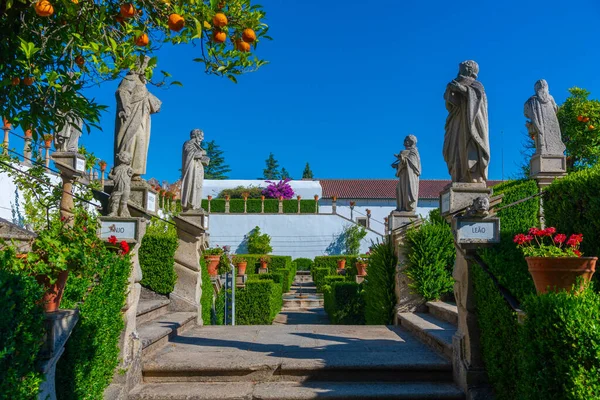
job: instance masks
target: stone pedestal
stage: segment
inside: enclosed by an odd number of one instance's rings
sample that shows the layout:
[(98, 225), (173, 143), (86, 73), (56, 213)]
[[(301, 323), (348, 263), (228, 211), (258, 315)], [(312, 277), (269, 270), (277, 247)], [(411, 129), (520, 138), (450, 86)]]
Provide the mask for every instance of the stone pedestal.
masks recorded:
[(389, 230), (393, 231), (397, 229), (401, 228), (409, 224), (414, 223), (421, 218), (414, 212), (398, 211), (392, 211), (388, 219), (388, 224)]
[(362, 284), (365, 280), (367, 276), (368, 275), (356, 275), (355, 278), (355, 282), (358, 284)]
[(124, 240), (129, 244), (131, 257), (132, 268), (128, 284), (128, 292), (125, 304), (122, 310), (125, 327), (121, 334), (119, 346), (120, 350), (120, 363), (113, 376), (112, 382), (105, 392), (105, 399), (120, 399), (142, 381), (141, 368), (141, 358), (142, 346), (137, 333), (136, 319), (141, 289), (142, 272), (138, 255), (150, 216), (125, 218), (115, 217), (99, 217), (100, 225), (99, 236), (105, 240), (114, 235), (119, 242)]
[(267, 268), (258, 268), (258, 274), (267, 274), (269, 273), (269, 269)]
[(63, 184), (62, 188), (63, 190), (60, 205), (60, 209), (61, 217), (63, 217), (67, 220), (69, 224), (72, 224), (73, 216), (72, 210), (74, 206), (73, 197), (73, 184), (75, 180), (81, 177), (85, 174), (85, 158), (80, 154), (73, 152), (56, 152), (51, 155), (56, 167), (60, 172)]
[[(134, 207), (137, 211), (154, 216), (157, 215), (159, 207), (158, 196), (157, 191), (153, 189), (151, 185), (144, 180), (139, 179), (131, 181), (131, 191), (129, 201), (130, 206)], [(104, 184), (104, 191), (109, 194), (111, 194), (114, 188), (114, 182), (111, 180), (106, 180)], [(136, 213), (137, 216), (140, 213)], [(130, 207), (130, 212), (132, 211)]]
[(474, 199), (481, 197), (490, 197), (492, 193), (491, 189), (487, 187), (486, 183), (462, 183), (454, 182), (444, 188), (444, 189), (440, 194), (440, 210), (443, 217), (450, 215), (472, 204)]
[[(566, 176), (566, 157), (563, 155), (549, 155), (535, 154), (530, 161), (530, 177), (536, 180), (540, 192), (550, 185), (555, 179), (559, 179)], [(543, 205), (543, 197), (540, 195), (539, 200), (540, 204), (539, 213), (540, 224), (542, 228), (545, 228), (545, 221)]]
[(202, 325), (202, 313), (200, 300), (202, 292), (202, 283), (200, 261), (201, 253), (207, 245), (206, 232), (205, 225), (207, 216), (203, 211), (191, 210), (183, 213), (178, 216), (172, 217), (177, 229), (178, 241), (178, 246), (175, 256), (175, 271), (177, 275), (177, 280), (173, 291), (170, 295), (171, 302), (169, 308), (174, 311), (180, 311), (193, 312), (197, 313), (196, 321), (198, 325)]
[(236, 278), (236, 288), (244, 288), (247, 281), (247, 275), (245, 274), (241, 275), (237, 275)]
[(44, 342), (40, 354), (40, 369), (45, 375), (45, 380), (41, 383), (38, 399), (43, 400), (56, 400), (55, 381), (55, 371), (57, 363), (64, 351), (64, 347), (79, 318), (79, 314), (78, 310), (60, 310), (55, 313), (45, 313), (45, 333)]

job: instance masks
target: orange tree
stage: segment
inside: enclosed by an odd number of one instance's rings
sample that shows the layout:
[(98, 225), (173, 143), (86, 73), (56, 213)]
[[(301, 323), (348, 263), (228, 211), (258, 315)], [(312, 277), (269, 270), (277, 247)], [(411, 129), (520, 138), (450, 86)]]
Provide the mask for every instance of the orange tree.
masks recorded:
[(569, 89), (570, 95), (560, 107), (558, 113), (558, 117), (561, 129), (563, 142), (566, 144), (567, 166), (569, 171), (577, 170), (590, 167), (596, 164), (600, 158), (600, 101), (588, 98), (590, 94), (587, 90), (576, 87)]
[(157, 62), (156, 51), (163, 45), (195, 44), (196, 61), (202, 64), (206, 73), (227, 77), (235, 82), (238, 75), (255, 70), (266, 63), (251, 53), (262, 38), (270, 39), (267, 35), (268, 26), (263, 22), (265, 15), (260, 6), (251, 4), (251, 0), (133, 0), (129, 2), (112, 0), (0, 0), (0, 30), (2, 37), (0, 44), (0, 114), (15, 125), (26, 129), (33, 128), (37, 138), (61, 128), (68, 120), (82, 119), (88, 132), (99, 120), (99, 114), (106, 107), (83, 95), (84, 89), (104, 81), (119, 79), (143, 56), (151, 57), (146, 75), (155, 85), (181, 84), (170, 80), (170, 74), (161, 70), (162, 76), (153, 78), (153, 69)]

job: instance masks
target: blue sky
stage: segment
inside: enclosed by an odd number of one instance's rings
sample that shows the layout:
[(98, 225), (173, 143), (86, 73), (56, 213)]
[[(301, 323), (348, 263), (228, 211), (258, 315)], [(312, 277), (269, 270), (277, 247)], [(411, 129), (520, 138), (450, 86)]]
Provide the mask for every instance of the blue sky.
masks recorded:
[[(206, 140), (215, 140), (225, 152), (226, 161), (232, 167), (231, 178), (252, 179), (260, 177), (269, 151), (296, 178), (300, 178), (305, 163), (309, 162), (316, 178), (394, 178), (394, 172), (390, 166), (406, 135), (416, 134), (422, 161), (424, 179), (448, 178), (442, 150), (446, 113), (443, 97), (446, 84), (456, 76), (459, 61), (474, 59), (480, 64), (479, 78), (486, 88), (489, 106), (491, 152), (490, 179), (510, 178), (518, 172), (525, 135), (523, 104), (533, 92), (534, 81), (543, 78), (549, 82), (551, 93), (560, 105), (568, 95), (567, 89), (573, 86), (585, 87), (596, 97), (600, 96), (600, 77), (598, 44), (600, 40), (597, 24), (600, 8), (597, 1), (529, 0), (484, 1), (460, 3), (436, 0), (380, 0), (373, 2), (350, 0), (262, 0), (273, 41), (262, 40), (257, 54), (271, 63), (257, 72), (241, 76), (237, 85), (224, 78), (206, 75), (201, 65), (192, 61), (200, 49), (192, 46), (164, 47), (160, 50), (158, 68), (169, 71), (185, 87), (149, 88), (163, 103), (162, 112), (153, 116), (147, 178), (174, 181), (179, 177), (182, 144), (194, 127), (204, 129)], [(110, 107), (101, 120), (102, 130), (85, 136), (81, 142), (99, 157), (112, 163), (115, 103), (114, 94), (118, 81), (89, 90), (88, 94)]]

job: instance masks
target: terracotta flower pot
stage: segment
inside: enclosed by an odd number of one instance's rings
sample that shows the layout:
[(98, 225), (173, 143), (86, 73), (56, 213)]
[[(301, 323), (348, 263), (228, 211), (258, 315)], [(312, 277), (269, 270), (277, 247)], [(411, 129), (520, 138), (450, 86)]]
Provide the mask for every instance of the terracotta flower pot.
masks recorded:
[(207, 263), (208, 272), (210, 276), (217, 276), (218, 274), (218, 267), (221, 255), (204, 255), (205, 259)]
[(367, 274), (367, 269), (366, 271), (367, 265), (366, 263), (358, 262), (356, 263), (357, 271), (357, 275), (360, 276), (366, 276)]
[(241, 263), (237, 263), (236, 266), (238, 269), (238, 275), (245, 275), (247, 266), (247, 262), (239, 262)]
[(525, 257), (528, 264), (528, 269), (533, 279), (538, 294), (542, 294), (548, 291), (560, 291), (561, 289), (570, 290), (576, 282), (578, 277), (583, 277), (586, 282), (589, 282), (594, 274), (597, 257), (561, 257), (557, 258), (545, 257)]
[(268, 263), (266, 262), (262, 262), (261, 260), (260, 264), (260, 268), (266, 269), (268, 265)]
[(337, 261), (337, 265), (338, 269), (343, 269), (345, 268), (346, 260), (347, 259), (338, 259)]
[(45, 143), (45, 147), (49, 149), (51, 146), (52, 140), (46, 140)]
[(42, 300), (45, 312), (50, 313), (55, 312), (59, 310), (61, 300), (63, 295), (64, 289), (68, 275), (68, 271), (61, 271), (58, 275), (56, 282), (54, 284), (50, 284), (50, 278), (46, 275), (37, 275), (36, 278), (37, 282), (45, 287), (46, 291), (43, 296)]

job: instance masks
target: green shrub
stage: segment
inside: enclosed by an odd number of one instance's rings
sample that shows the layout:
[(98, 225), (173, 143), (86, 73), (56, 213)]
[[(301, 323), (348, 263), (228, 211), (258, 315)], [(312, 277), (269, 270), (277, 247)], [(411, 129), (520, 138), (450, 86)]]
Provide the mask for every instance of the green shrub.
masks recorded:
[[(269, 271), (277, 271), (283, 268), (292, 269), (292, 258), (289, 256), (280, 256), (270, 255), (270, 261), (268, 265)], [(260, 265), (260, 259), (265, 254), (241, 254), (235, 256), (242, 257), (247, 260), (247, 265), (246, 274), (251, 275), (256, 274)]]
[(261, 234), (260, 227), (256, 226), (249, 235), (247, 240), (248, 244), (248, 252), (251, 254), (259, 254), (264, 255), (268, 254), (272, 252), (272, 248), (270, 244), (272, 238), (267, 234)]
[[(516, 393), (516, 386), (520, 376), (518, 369), (519, 354), (517, 317), (508, 306), (487, 274), (477, 264), (471, 267), (480, 330), (482, 354), (488, 374), (498, 400), (511, 400), (519, 398)], [(512, 240), (515, 234), (525, 232), (529, 227), (536, 226), (539, 207), (538, 199), (535, 198), (500, 211), (498, 215), (501, 219), (501, 243), (489, 249), (480, 250), (480, 254), (500, 283), (512, 293), (521, 302), (528, 294), (535, 293), (534, 285), (528, 272), (526, 262), (521, 252), (516, 247)], [(509, 204), (537, 193), (538, 189), (534, 180), (522, 180), (505, 182), (494, 187), (494, 194), (504, 194), (503, 204)]]
[(276, 306), (282, 297), (281, 289), (281, 285), (276, 283), (271, 280), (249, 280), (244, 288), (236, 291), (236, 324), (241, 325), (267, 325), (271, 324), (274, 318), (279, 312)]
[(347, 255), (358, 255), (360, 250), (360, 244), (362, 239), (367, 235), (367, 231), (362, 227), (358, 225), (354, 224), (346, 227), (342, 235), (344, 238), (345, 251)]
[(556, 226), (562, 232), (569, 234), (576, 233), (581, 233), (585, 236), (580, 248), (585, 256), (596, 256), (600, 255), (600, 207), (600, 165), (593, 168), (570, 174), (566, 177), (555, 181), (546, 189), (544, 197), (544, 213), (547, 226)]
[(298, 258), (293, 261), (296, 263), (297, 269), (299, 271), (310, 271), (313, 265), (313, 260), (312, 260), (308, 258)]
[(279, 272), (275, 273), (271, 273), (254, 275), (248, 279), (256, 282), (256, 280), (263, 281), (271, 280), (272, 281), (279, 286), (278, 292), (281, 293), (279, 296), (271, 296), (271, 316), (274, 318), (280, 312), (283, 305), (283, 294), (286, 286), (286, 282), (283, 275)]
[(331, 285), (335, 282), (340, 282), (347, 281), (346, 277), (341, 275), (329, 275), (324, 278), (324, 285), (333, 286)]
[(238, 186), (231, 189), (225, 189), (220, 192), (217, 197), (220, 199), (225, 199), (226, 196), (229, 195), (231, 199), (243, 199), (245, 193), (249, 199), (260, 199), (262, 195), (264, 188), (253, 186)]
[[(314, 214), (316, 209), (318, 212), (318, 204), (313, 200), (301, 200), (301, 214)], [(264, 213), (274, 214), (279, 212), (279, 200), (275, 199), (265, 199), (264, 204)], [(246, 204), (246, 212), (252, 214), (261, 213), (261, 200), (249, 198)], [(244, 213), (244, 203), (243, 199), (237, 199), (231, 198), (229, 213)], [(211, 213), (224, 213), (226, 200), (222, 199), (213, 199), (211, 202)], [(293, 214), (297, 213), (297, 200), (283, 200), (283, 212), (286, 214)], [(206, 210), (208, 210), (208, 200), (202, 200), (202, 207)]]
[(33, 277), (10, 272), (20, 261), (16, 259), (13, 249), (3, 249), (0, 255), (0, 316), (0, 374), (0, 398), (5, 399), (27, 400), (37, 398), (39, 387), (43, 379), (43, 374), (37, 371), (36, 364), (44, 333), (44, 317), (42, 307), (37, 304), (44, 294), (42, 288)]
[(598, 340), (600, 328), (600, 295), (589, 289), (578, 295), (562, 292), (528, 296), (523, 304), (528, 316), (520, 330), (520, 341), (518, 393), (517, 398), (525, 400), (563, 399), (572, 400), (596, 399), (600, 397), (600, 344)]
[(105, 249), (98, 249), (97, 253), (87, 258), (82, 275), (69, 274), (61, 308), (79, 308), (79, 320), (66, 344), (64, 353), (58, 362), (56, 381), (57, 395), (58, 399), (101, 399), (105, 388), (110, 384), (118, 363), (119, 351), (119, 341), (124, 324), (121, 310), (125, 302), (131, 266), (130, 258), (120, 256)]
[(143, 275), (141, 285), (159, 294), (168, 294), (172, 292), (177, 278), (174, 268), (174, 256), (178, 246), (178, 241), (175, 229), (172, 225), (159, 221), (154, 221), (148, 227), (147, 231), (142, 240), (142, 244), (139, 251), (139, 260)]
[[(215, 300), (215, 304), (213, 316), (213, 325), (217, 325), (222, 326), (225, 322), (225, 299), (227, 294), (232, 292), (229, 288), (228, 290), (222, 289), (217, 295)], [(237, 310), (236, 313), (237, 316)]]
[(322, 292), (323, 291), (323, 287), (325, 284), (325, 277), (330, 276), (331, 272), (329, 268), (316, 268), (312, 270), (314, 271), (313, 275), (313, 280), (315, 285), (318, 292)]
[(201, 257), (200, 261), (202, 284), (201, 288), (202, 290), (201, 296), (202, 318), (204, 325), (209, 325), (214, 324), (212, 316), (213, 312), (213, 303), (214, 291), (213, 287), (208, 271), (207, 264), (203, 257)]
[(368, 325), (387, 325), (392, 323), (393, 319), (393, 311), (397, 301), (395, 294), (395, 275), (397, 263), (397, 258), (394, 253), (393, 245), (391, 241), (388, 243), (379, 243), (372, 246), (369, 260), (368, 271), (368, 275), (365, 280), (364, 286), (365, 306), (365, 320)]
[(338, 281), (324, 287), (324, 307), (332, 324), (355, 325), (363, 325), (365, 322), (365, 304), (361, 285), (354, 282)]
[(315, 257), (311, 272), (315, 269), (320, 268), (329, 268), (331, 274), (336, 274), (337, 268), (337, 261), (341, 259), (345, 259), (346, 263), (345, 267), (347, 279), (353, 280), (357, 274), (356, 264), (357, 256), (351, 255), (335, 255), (333, 256), (319, 256)]
[(417, 293), (427, 301), (440, 299), (443, 295), (453, 292), (454, 279), (451, 277), (456, 253), (452, 231), (450, 225), (445, 222), (427, 222), (418, 228), (408, 231), (405, 238), (406, 258), (407, 266), (405, 272), (408, 278), (412, 281), (409, 285), (411, 290)]

